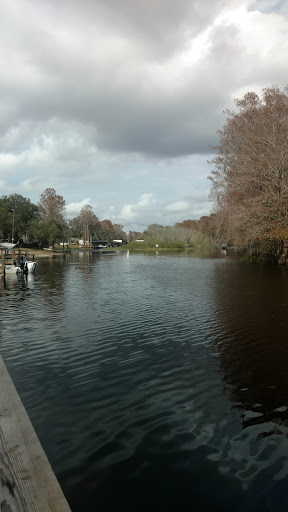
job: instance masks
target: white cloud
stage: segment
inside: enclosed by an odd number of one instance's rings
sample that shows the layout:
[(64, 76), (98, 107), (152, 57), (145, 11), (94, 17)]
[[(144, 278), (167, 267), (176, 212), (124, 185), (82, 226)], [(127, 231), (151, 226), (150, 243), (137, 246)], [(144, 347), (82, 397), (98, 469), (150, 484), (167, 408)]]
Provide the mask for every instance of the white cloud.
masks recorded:
[(180, 212), (182, 213), (188, 211), (189, 211), (190, 205), (187, 201), (180, 201), (176, 202), (168, 204), (164, 207), (164, 211), (176, 213)]
[(143, 214), (147, 215), (148, 212), (151, 211), (151, 208), (154, 209), (156, 202), (155, 194), (151, 193), (144, 193), (135, 204), (125, 204), (119, 214), (119, 216), (121, 223), (125, 224), (138, 222), (139, 223)]
[(14, 155), (11, 153), (1, 153), (0, 156), (0, 173), (2, 168), (5, 171), (10, 168), (15, 166), (16, 165), (18, 160), (16, 155)]
[(24, 194), (28, 194), (30, 195), (32, 193), (36, 194), (36, 193), (40, 195), (44, 190), (46, 188), (55, 188), (55, 186), (57, 186), (55, 177), (43, 176), (35, 176), (35, 177), (24, 180), (20, 182), (20, 187), (23, 195)]
[(79, 215), (82, 208), (83, 207), (87, 205), (88, 205), (92, 206), (90, 198), (89, 197), (84, 199), (80, 202), (76, 203), (70, 203), (66, 205), (66, 215), (68, 218), (72, 218), (77, 216)]

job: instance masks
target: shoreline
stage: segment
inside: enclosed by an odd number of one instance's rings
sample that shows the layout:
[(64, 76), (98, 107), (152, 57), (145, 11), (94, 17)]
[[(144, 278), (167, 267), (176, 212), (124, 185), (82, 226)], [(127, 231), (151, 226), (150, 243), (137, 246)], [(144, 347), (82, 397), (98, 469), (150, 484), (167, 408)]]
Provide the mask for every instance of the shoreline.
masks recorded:
[[(20, 248), (21, 250), (20, 254), (28, 258), (27, 259), (32, 258), (33, 260), (36, 259), (48, 258), (61, 257), (65, 256), (66, 253), (56, 251), (46, 250), (33, 250), (24, 248)], [(15, 250), (15, 258), (16, 254), (17, 254)], [(18, 253), (19, 249), (17, 249)]]

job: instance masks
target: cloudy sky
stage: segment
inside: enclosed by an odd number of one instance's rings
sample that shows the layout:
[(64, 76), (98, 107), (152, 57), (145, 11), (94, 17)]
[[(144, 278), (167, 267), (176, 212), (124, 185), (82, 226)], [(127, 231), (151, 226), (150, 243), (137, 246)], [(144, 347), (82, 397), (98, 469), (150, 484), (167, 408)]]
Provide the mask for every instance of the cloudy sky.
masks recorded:
[(122, 224), (125, 230), (142, 230), (152, 223), (168, 225), (209, 214), (212, 206), (208, 199), (211, 147), (218, 143), (217, 132), (225, 122), (223, 110), (233, 107), (233, 100), (252, 90), (257, 92), (272, 85), (288, 85), (288, 1), (272, 0), (0, 0), (0, 196), (18, 193), (36, 203), (46, 187), (52, 187), (66, 199), (68, 217), (77, 216), (83, 205), (90, 204), (99, 218)]

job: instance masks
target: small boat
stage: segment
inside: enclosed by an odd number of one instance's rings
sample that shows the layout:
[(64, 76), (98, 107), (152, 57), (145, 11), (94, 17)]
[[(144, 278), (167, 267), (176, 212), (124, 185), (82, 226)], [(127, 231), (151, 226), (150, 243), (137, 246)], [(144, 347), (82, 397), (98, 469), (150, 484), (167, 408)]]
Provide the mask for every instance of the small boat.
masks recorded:
[(32, 261), (27, 261), (26, 263), (28, 271), (30, 272), (34, 272), (36, 269), (36, 262)]
[(5, 265), (5, 275), (15, 275), (20, 272), (21, 272), (21, 270), (19, 266), (11, 265)]
[(30, 261), (28, 261), (21, 264), (12, 265), (10, 264), (5, 265), (5, 271), (6, 275), (14, 275), (18, 273), (21, 273), (28, 274), (28, 272), (34, 272), (36, 269), (36, 262)]
[(36, 262), (32, 261), (26, 261), (19, 265), (20, 272), (21, 271), (25, 273), (30, 272), (34, 272), (36, 269)]
[(95, 245), (95, 250), (100, 250), (107, 249), (107, 246), (100, 244), (96, 246)]

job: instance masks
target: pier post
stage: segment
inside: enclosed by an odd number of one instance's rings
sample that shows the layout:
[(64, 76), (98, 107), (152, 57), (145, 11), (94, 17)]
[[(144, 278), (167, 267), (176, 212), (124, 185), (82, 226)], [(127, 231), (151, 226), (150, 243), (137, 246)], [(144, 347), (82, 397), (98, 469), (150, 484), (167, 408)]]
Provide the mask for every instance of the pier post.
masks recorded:
[(5, 249), (1, 248), (0, 251), (1, 261), (0, 272), (0, 276), (4, 277), (5, 279)]

